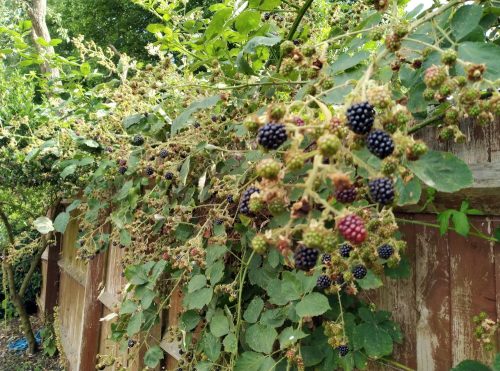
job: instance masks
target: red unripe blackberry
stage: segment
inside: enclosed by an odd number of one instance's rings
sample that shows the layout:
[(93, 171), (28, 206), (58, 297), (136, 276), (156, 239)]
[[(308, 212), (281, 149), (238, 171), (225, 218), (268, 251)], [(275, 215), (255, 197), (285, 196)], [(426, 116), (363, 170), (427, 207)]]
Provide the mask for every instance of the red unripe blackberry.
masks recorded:
[(257, 188), (252, 186), (245, 190), (242, 196), (240, 204), (240, 209), (239, 209), (241, 213), (247, 215), (251, 214), (251, 212), (249, 206), (250, 198), (253, 193), (257, 193), (261, 191)]
[(318, 277), (316, 284), (317, 287), (321, 289), (326, 289), (330, 287), (332, 283), (331, 279), (326, 275), (322, 275)]
[(344, 357), (345, 356), (349, 353), (349, 349), (348, 345), (341, 345), (337, 347), (337, 349), (339, 353), (340, 357)]
[(347, 110), (348, 127), (356, 134), (364, 134), (368, 133), (371, 129), (373, 125), (375, 112), (372, 105), (367, 102), (363, 102), (350, 106)]
[(395, 146), (393, 141), (390, 135), (382, 130), (374, 130), (367, 136), (366, 143), (368, 150), (373, 154), (379, 158), (383, 159), (392, 154), (394, 150)]
[(355, 201), (357, 196), (357, 190), (356, 188), (353, 184), (352, 186), (340, 189), (336, 191), (335, 196), (336, 200), (342, 203), (351, 203)]
[(394, 250), (392, 246), (388, 244), (384, 244), (377, 248), (378, 255), (381, 259), (385, 259), (386, 260), (390, 258), (394, 252)]
[(301, 270), (307, 271), (313, 268), (316, 264), (319, 252), (317, 249), (302, 247), (297, 250), (294, 255), (295, 267)]
[(382, 205), (387, 205), (393, 202), (395, 197), (394, 186), (393, 181), (389, 178), (385, 177), (381, 178), (375, 179), (369, 182), (369, 186), (370, 194), (372, 200)]
[(363, 219), (357, 215), (351, 214), (341, 219), (338, 224), (338, 228), (341, 235), (348, 241), (354, 244), (359, 244), (363, 242), (367, 237), (367, 233)]
[(350, 252), (354, 249), (353, 248), (350, 244), (346, 243), (343, 243), (339, 248), (339, 253), (341, 257), (347, 258), (350, 256)]
[(439, 66), (433, 65), (426, 69), (426, 70), (424, 74), (424, 81), (427, 87), (433, 88), (437, 88), (445, 81), (447, 77), (447, 73), (445, 68)]
[(367, 272), (367, 270), (365, 266), (360, 264), (355, 266), (354, 266), (351, 271), (355, 279), (362, 279), (366, 276)]
[(257, 139), (258, 143), (265, 148), (270, 150), (274, 150), (281, 146), (288, 138), (285, 126), (282, 124), (269, 123), (258, 129)]
[(144, 139), (141, 135), (137, 135), (133, 137), (132, 144), (135, 146), (139, 146), (143, 144), (144, 143)]

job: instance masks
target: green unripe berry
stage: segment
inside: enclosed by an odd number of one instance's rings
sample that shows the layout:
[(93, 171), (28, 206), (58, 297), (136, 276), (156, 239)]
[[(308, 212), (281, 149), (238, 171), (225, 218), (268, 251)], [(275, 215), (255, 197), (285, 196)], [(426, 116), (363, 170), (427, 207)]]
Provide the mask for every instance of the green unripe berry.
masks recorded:
[(260, 162), (257, 167), (257, 175), (263, 178), (268, 179), (275, 179), (278, 175), (280, 171), (281, 167), (281, 164), (277, 161), (273, 159), (269, 158), (270, 159), (265, 159)]
[(382, 171), (384, 175), (391, 175), (395, 173), (398, 167), (398, 162), (396, 159), (390, 158), (385, 158), (382, 164)]
[(426, 144), (422, 142), (418, 142), (414, 144), (411, 149), (412, 153), (416, 156), (419, 157), (425, 154), (428, 150), (428, 148)]
[(304, 160), (302, 156), (298, 155), (296, 156), (290, 157), (287, 162), (287, 169), (291, 171), (296, 171), (302, 169), (304, 166)]
[(280, 47), (281, 53), (283, 56), (287, 56), (290, 55), (295, 48), (295, 46), (293, 42), (289, 40), (285, 40), (281, 45)]
[(303, 233), (302, 242), (303, 240), (304, 245), (310, 248), (319, 248), (322, 246), (323, 242), (323, 236), (321, 232), (316, 228), (311, 228)]
[(310, 45), (307, 45), (303, 47), (302, 51), (304, 56), (309, 57), (313, 56), (316, 52), (316, 48), (314, 46)]
[(260, 235), (256, 235), (251, 242), (252, 248), (256, 253), (261, 255), (263, 254), (267, 251), (268, 245), (268, 244), (264, 236)]
[(318, 144), (318, 148), (320, 152), (323, 156), (328, 157), (334, 155), (339, 149), (341, 145), (340, 139), (336, 136), (332, 134), (325, 134), (319, 138), (317, 144)]
[(277, 215), (285, 211), (286, 210), (286, 206), (285, 202), (282, 199), (276, 198), (269, 202), (268, 207), (269, 212), (273, 215)]
[(424, 99), (427, 101), (432, 101), (434, 99), (435, 91), (432, 89), (428, 88), (424, 90), (423, 95)]
[(249, 209), (252, 213), (256, 213), (261, 211), (262, 210), (264, 206), (264, 202), (259, 194), (255, 193), (254, 193), (250, 199), (249, 204)]
[(447, 49), (442, 53), (441, 58), (442, 63), (446, 64), (447, 65), (452, 65), (456, 62), (457, 58), (457, 54), (455, 50), (451, 49)]

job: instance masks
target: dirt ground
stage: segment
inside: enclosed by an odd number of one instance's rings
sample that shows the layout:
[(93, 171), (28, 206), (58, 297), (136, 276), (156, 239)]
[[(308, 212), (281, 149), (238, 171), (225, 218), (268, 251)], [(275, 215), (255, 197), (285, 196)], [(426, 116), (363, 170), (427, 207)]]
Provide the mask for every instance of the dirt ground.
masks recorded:
[[(58, 359), (57, 356), (51, 358), (43, 354), (43, 351), (39, 351), (34, 355), (30, 355), (24, 352), (15, 352), (7, 350), (7, 344), (11, 341), (19, 338), (23, 336), (21, 332), (20, 325), (18, 319), (14, 319), (7, 322), (3, 320), (0, 320), (0, 371), (61, 371), (63, 370), (58, 363)], [(43, 326), (36, 317), (32, 317), (35, 332), (36, 331)]]

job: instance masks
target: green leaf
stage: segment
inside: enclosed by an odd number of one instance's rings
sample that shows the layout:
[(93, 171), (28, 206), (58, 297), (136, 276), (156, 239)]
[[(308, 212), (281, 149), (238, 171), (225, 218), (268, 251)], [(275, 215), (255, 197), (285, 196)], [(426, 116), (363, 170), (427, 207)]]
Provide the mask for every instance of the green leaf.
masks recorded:
[(206, 287), (188, 294), (184, 298), (184, 304), (187, 309), (201, 309), (211, 301), (213, 294), (213, 289)]
[(327, 297), (322, 294), (318, 293), (312, 293), (305, 296), (296, 306), (296, 312), (298, 316), (303, 317), (312, 317), (320, 315), (326, 312), (330, 307)]
[(248, 75), (253, 74), (254, 72), (246, 60), (246, 54), (252, 55), (255, 54), (256, 50), (259, 46), (273, 46), (280, 42), (281, 38), (278, 36), (273, 36), (269, 37), (265, 36), (256, 36), (249, 41), (240, 52), (237, 57), (236, 63), (241, 71)]
[(382, 280), (376, 275), (374, 274), (372, 270), (368, 270), (367, 274), (363, 279), (357, 280), (356, 281), (361, 288), (365, 290), (374, 289), (381, 287), (383, 284)]
[(472, 5), (464, 5), (459, 8), (454, 15), (451, 22), (451, 26), (452, 32), (458, 42), (459, 41), (475, 29), (479, 24), (483, 11), (483, 7), (479, 5), (470, 4)]
[(38, 217), (38, 218), (34, 220), (33, 224), (35, 228), (39, 233), (43, 234), (47, 234), (54, 230), (54, 227), (52, 221), (47, 217)]
[(237, 31), (243, 34), (247, 34), (252, 31), (256, 30), (260, 24), (261, 15), (259, 11), (249, 9), (244, 11), (236, 17), (235, 22), (235, 27)]
[(500, 63), (495, 63), (495, 62), (500, 54), (500, 46), (491, 43), (477, 42), (463, 42), (458, 45), (458, 57), (463, 60), (468, 62), (480, 64), (485, 64), (487, 67), (484, 76), (486, 78), (494, 81), (500, 78)]
[(53, 225), (55, 230), (60, 233), (64, 233), (68, 224), (70, 220), (70, 214), (67, 212), (63, 212), (58, 215), (54, 221)]
[(83, 62), (80, 66), (80, 70), (81, 74), (85, 77), (89, 75), (91, 72), (91, 67), (89, 63), (87, 62)]
[(66, 166), (64, 169), (60, 174), (61, 178), (65, 179), (67, 177), (75, 173), (75, 172), (77, 168), (77, 164), (71, 164), (73, 165)]
[(210, 321), (210, 330), (213, 335), (217, 337), (221, 337), (229, 333), (229, 324), (228, 319), (225, 315), (223, 311), (219, 308)]
[(453, 210), (447, 210), (438, 214), (437, 218), (440, 228), (439, 227), (440, 235), (442, 236), (446, 233), (449, 227), (449, 221)]
[(221, 344), (220, 340), (209, 332), (205, 332), (201, 340), (201, 347), (208, 358), (210, 360), (213, 362), (216, 362), (220, 355), (221, 349)]
[(151, 368), (155, 368), (164, 357), (164, 355), (163, 351), (159, 346), (155, 345), (148, 349), (144, 356), (144, 364), (149, 367)]
[(405, 185), (400, 177), (398, 177), (395, 186), (396, 192), (399, 196), (397, 204), (400, 206), (417, 204), (420, 200), (422, 189), (420, 182), (417, 178), (414, 178)]
[(261, 354), (253, 352), (243, 352), (237, 360), (236, 365), (235, 363), (234, 371), (247, 371), (251, 370), (260, 371), (270, 371), (268, 370), (261, 370), (261, 366), (263, 365), (267, 357)]
[(393, 340), (387, 331), (373, 323), (362, 323), (355, 328), (354, 338), (357, 347), (362, 346), (365, 350), (367, 355), (371, 357), (380, 357), (391, 354), (393, 350)]
[(281, 4), (281, 0), (250, 0), (249, 5), (249, 7), (254, 8), (256, 8), (262, 11), (268, 11), (272, 10), (276, 8)]
[(211, 284), (214, 285), (218, 283), (223, 278), (224, 274), (224, 270), (225, 266), (223, 262), (221, 261), (217, 261), (208, 268), (206, 272), (207, 276), (209, 279)]
[(452, 193), (464, 188), (471, 187), (473, 183), (473, 179), (471, 171), (465, 163), (454, 155), (448, 152), (433, 151), (429, 151), (418, 160), (407, 163), (408, 168), (413, 171), (415, 175), (427, 185), (436, 189), (441, 192)]
[(425, 84), (422, 82), (415, 84), (410, 88), (408, 95), (409, 95), (407, 108), (408, 108), (410, 112), (414, 113), (425, 112), (427, 109), (427, 103), (423, 97), (423, 93), (426, 88)]
[(236, 354), (237, 352), (237, 344), (238, 342), (235, 334), (231, 332), (224, 338), (223, 343), (224, 348), (225, 352), (231, 353), (232, 354)]
[(245, 339), (250, 348), (257, 352), (261, 352), (266, 354), (270, 354), (275, 340), (277, 336), (277, 332), (273, 327), (267, 326), (258, 323), (253, 325), (248, 328), (245, 334)]
[(249, 323), (256, 323), (262, 310), (264, 306), (264, 302), (261, 298), (257, 296), (253, 298), (245, 312), (244, 311), (243, 318)]
[(391, 267), (385, 266), (384, 271), (386, 275), (387, 276), (394, 279), (402, 279), (409, 278), (411, 274), (411, 268), (410, 263), (407, 256), (403, 255), (400, 262), (399, 263), (396, 267)]
[(187, 331), (189, 331), (193, 330), (197, 326), (201, 319), (200, 315), (195, 311), (193, 310), (188, 310), (182, 314), (180, 319), (182, 328)]
[(455, 231), (459, 234), (463, 236), (468, 236), (470, 228), (470, 226), (467, 215), (465, 213), (457, 211), (453, 211), (452, 214), (452, 219), (455, 229)]
[(460, 363), (451, 370), (454, 371), (491, 371), (491, 369), (487, 366), (477, 361), (469, 360), (465, 360)]
[(190, 166), (190, 162), (191, 156), (188, 156), (184, 161), (181, 167), (180, 172), (180, 180), (182, 185), (186, 185), (187, 178), (189, 174)]
[(140, 311), (132, 315), (130, 319), (129, 320), (127, 327), (127, 335), (130, 337), (134, 335), (140, 331), (143, 320), (143, 313), (144, 312)]
[(131, 242), (131, 236), (129, 232), (125, 229), (121, 229), (119, 233), (119, 236), (120, 244), (126, 247), (130, 246)]
[(188, 287), (188, 292), (191, 293), (205, 286), (207, 282), (205, 276), (201, 274), (200, 274), (193, 276), (189, 282)]
[(367, 51), (363, 51), (356, 53), (352, 56), (346, 53), (340, 54), (336, 61), (331, 65), (330, 70), (331, 73), (337, 73), (348, 69), (368, 60), (370, 53)]
[(260, 323), (266, 325), (273, 327), (281, 327), (287, 318), (289, 311), (289, 307), (278, 307), (278, 308), (267, 310), (263, 312), (260, 319)]
[(294, 344), (299, 340), (304, 338), (308, 336), (309, 335), (305, 333), (299, 329), (296, 329), (292, 327), (286, 327), (280, 334), (278, 338), (278, 339), (280, 343), (280, 349), (284, 349)]
[(220, 99), (220, 95), (214, 95), (193, 103), (185, 110), (173, 121), (171, 129), (171, 134), (174, 135), (179, 131), (188, 126), (191, 115), (197, 111), (202, 109), (206, 109), (214, 106), (218, 103)]
[(218, 11), (213, 15), (211, 20), (205, 32), (205, 36), (208, 41), (222, 32), (226, 22), (230, 17), (232, 13), (232, 8), (224, 8)]
[(130, 300), (125, 300), (120, 307), (120, 315), (126, 314), (130, 314), (134, 313), (137, 308), (137, 304)]

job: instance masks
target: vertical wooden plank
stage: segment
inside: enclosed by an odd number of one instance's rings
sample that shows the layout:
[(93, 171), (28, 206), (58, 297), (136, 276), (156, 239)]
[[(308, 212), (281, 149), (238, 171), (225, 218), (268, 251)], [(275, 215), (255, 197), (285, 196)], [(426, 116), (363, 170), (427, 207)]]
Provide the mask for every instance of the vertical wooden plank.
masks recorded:
[(94, 370), (96, 362), (96, 357), (98, 353), (99, 341), (101, 322), (99, 321), (103, 312), (103, 304), (98, 300), (99, 290), (103, 282), (106, 257), (104, 253), (98, 253), (95, 258), (88, 263), (86, 275), (86, 283), (83, 308), (83, 315), (81, 319), (81, 324), (82, 328), (81, 335), (82, 339), (80, 347), (80, 353), (79, 370), (83, 371)]
[(62, 236), (58, 232), (56, 235), (56, 244), (49, 244), (42, 257), (44, 268), (44, 270), (40, 304), (41, 304), (40, 310), (42, 317), (47, 319), (52, 317), (54, 308), (57, 304), (59, 291), (60, 271), (57, 263), (60, 255)]
[[(440, 236), (438, 229), (418, 225), (415, 229), (416, 237), (416, 305), (419, 316), (416, 325), (417, 346), (416, 353), (418, 370), (434, 371), (447, 370), (451, 369), (451, 349), (450, 328), (451, 324), (450, 311), (450, 279), (449, 275), (450, 263), (449, 247), (447, 239)], [(424, 222), (435, 223), (435, 216), (420, 214), (417, 219)]]
[[(182, 302), (183, 298), (181, 289), (177, 286), (172, 295), (168, 312), (167, 321), (167, 327), (173, 326), (177, 326), (179, 323), (179, 316), (182, 310)], [(174, 370), (177, 365), (177, 361), (172, 355), (168, 354), (167, 356), (166, 367), (167, 370)]]
[[(407, 243), (407, 248), (406, 253), (408, 257), (411, 271), (410, 277), (403, 279), (391, 279), (387, 277), (383, 277), (384, 285), (381, 289), (368, 293), (377, 305), (379, 309), (383, 309), (392, 312), (394, 321), (400, 324), (404, 337), (403, 344), (396, 344), (394, 350), (394, 358), (399, 362), (411, 368), (415, 368), (417, 364), (416, 353), (417, 340), (416, 333), (417, 312), (415, 298), (415, 283), (416, 239), (415, 226), (411, 224), (403, 224), (399, 227), (404, 239)], [(385, 370), (385, 366), (374, 365), (370, 365), (370, 370), (380, 369)], [(411, 215), (405, 214), (403, 218), (408, 219), (412, 219)]]
[[(452, 326), (451, 330), (452, 338), (452, 356), (454, 365), (465, 359), (477, 359), (485, 362), (489, 361), (475, 340), (472, 317), (483, 311), (487, 313), (489, 317), (495, 318), (497, 312), (496, 295), (495, 265), (493, 249), (489, 242), (477, 237), (465, 238), (454, 233), (449, 233), (449, 242), (451, 258), (451, 304)], [(484, 217), (474, 217), (470, 219), (476, 227), (483, 232), (487, 232), (488, 224)]]
[[(496, 303), (496, 316), (491, 319), (500, 322), (500, 243), (490, 242), (490, 247), (493, 252), (494, 256), (495, 272), (495, 281)], [(488, 218), (488, 235), (493, 235), (495, 230), (500, 227), (500, 217), (496, 217)], [(496, 341), (497, 347), (496, 351), (499, 352), (500, 350), (500, 331), (497, 331), (497, 336)]]

